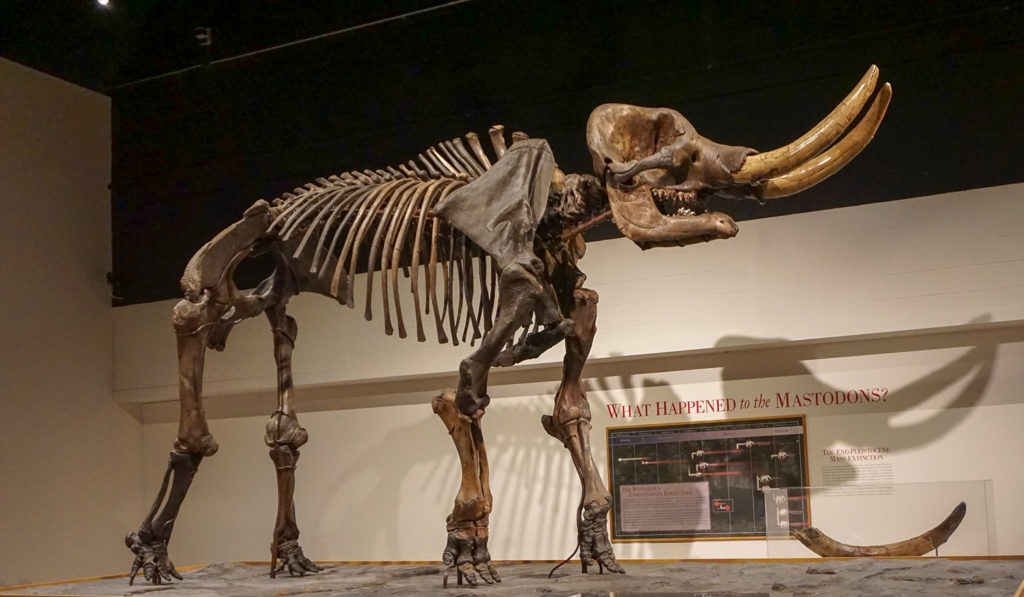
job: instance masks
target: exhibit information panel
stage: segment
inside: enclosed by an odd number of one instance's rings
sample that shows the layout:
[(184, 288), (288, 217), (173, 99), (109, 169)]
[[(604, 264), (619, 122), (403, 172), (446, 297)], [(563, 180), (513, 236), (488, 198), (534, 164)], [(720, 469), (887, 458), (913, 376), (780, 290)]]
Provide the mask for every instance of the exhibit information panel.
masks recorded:
[[(800, 416), (643, 426), (611, 427), (607, 429), (610, 487), (615, 500), (612, 518), (612, 540), (617, 541), (659, 541), (743, 538), (763, 538), (766, 533), (764, 495), (766, 489), (807, 486), (807, 466), (804, 417)], [(807, 496), (797, 491), (790, 508), (791, 524), (796, 528), (810, 525)]]

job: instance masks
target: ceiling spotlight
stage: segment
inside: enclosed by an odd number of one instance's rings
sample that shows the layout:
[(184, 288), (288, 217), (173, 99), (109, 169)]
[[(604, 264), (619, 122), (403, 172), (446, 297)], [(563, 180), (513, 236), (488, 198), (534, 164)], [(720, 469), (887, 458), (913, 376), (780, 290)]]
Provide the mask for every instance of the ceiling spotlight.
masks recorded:
[(109, 5), (110, 0), (97, 0), (97, 3), (100, 5), (105, 7)]

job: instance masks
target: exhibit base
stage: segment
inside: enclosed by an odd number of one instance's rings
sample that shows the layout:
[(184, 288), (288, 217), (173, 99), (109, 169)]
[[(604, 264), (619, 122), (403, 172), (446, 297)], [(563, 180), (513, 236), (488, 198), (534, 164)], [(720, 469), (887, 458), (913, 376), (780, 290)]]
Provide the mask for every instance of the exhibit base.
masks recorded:
[(442, 564), (325, 564), (323, 572), (310, 576), (269, 578), (266, 565), (232, 563), (211, 565), (182, 572), (183, 580), (157, 588), (145, 582), (129, 587), (125, 577), (82, 580), (0, 590), (0, 596), (15, 595), (111, 596), (147, 594), (157, 590), (161, 595), (179, 597), (264, 597), (305, 594), (380, 596), (475, 595), (501, 596), (542, 595), (632, 596), (667, 595), (683, 596), (882, 595), (959, 595), (1013, 596), (1023, 584), (1022, 556), (977, 558), (807, 559), (782, 561), (710, 562), (706, 561), (626, 562), (627, 574), (580, 574), (579, 565), (563, 567), (549, 580), (550, 563), (499, 563), (504, 582), (498, 585), (441, 588)]

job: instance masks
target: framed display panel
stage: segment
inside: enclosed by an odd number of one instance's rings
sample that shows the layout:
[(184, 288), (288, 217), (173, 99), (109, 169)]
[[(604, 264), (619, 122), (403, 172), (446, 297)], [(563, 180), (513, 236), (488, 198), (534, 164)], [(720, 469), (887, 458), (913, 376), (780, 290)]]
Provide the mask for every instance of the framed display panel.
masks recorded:
[[(613, 427), (607, 428), (607, 448), (610, 486), (613, 496), (612, 541), (621, 542), (764, 538), (766, 533), (764, 491), (772, 488), (803, 487), (807, 484), (806, 429), (804, 416), (778, 417), (705, 422)], [(810, 525), (809, 501), (805, 499), (804, 520), (793, 520), (793, 527)]]

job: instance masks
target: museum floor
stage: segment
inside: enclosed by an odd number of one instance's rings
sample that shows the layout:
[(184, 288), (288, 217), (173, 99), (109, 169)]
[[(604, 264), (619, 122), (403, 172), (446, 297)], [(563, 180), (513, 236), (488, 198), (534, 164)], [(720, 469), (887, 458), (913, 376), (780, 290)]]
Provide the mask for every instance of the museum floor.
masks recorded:
[(578, 567), (560, 569), (553, 580), (546, 579), (551, 564), (504, 564), (499, 567), (505, 581), (499, 585), (474, 587), (454, 585), (454, 574), (448, 590), (441, 589), (442, 567), (431, 565), (326, 565), (324, 572), (313, 576), (268, 578), (265, 567), (238, 563), (212, 565), (183, 572), (184, 580), (171, 585), (155, 586), (142, 582), (130, 588), (123, 577), (2, 590), (0, 595), (22, 595), (101, 596), (157, 594), (168, 597), (284, 597), (294, 595), (425, 596), (447, 597), (540, 595), (562, 597), (741, 596), (869, 595), (873, 597), (918, 595), (939, 596), (1014, 596), (1024, 577), (1024, 560), (950, 560), (942, 558), (910, 559), (724, 563), (687, 562), (628, 564), (628, 575), (581, 575)]

